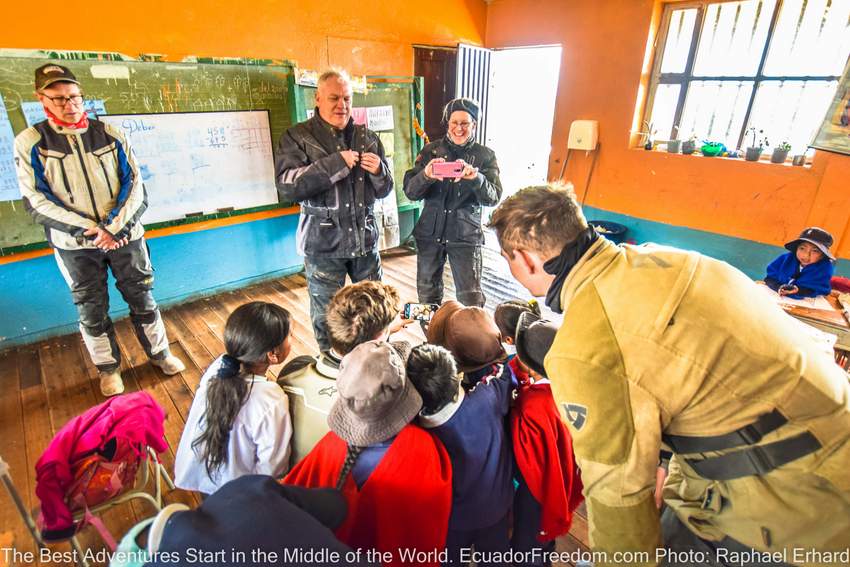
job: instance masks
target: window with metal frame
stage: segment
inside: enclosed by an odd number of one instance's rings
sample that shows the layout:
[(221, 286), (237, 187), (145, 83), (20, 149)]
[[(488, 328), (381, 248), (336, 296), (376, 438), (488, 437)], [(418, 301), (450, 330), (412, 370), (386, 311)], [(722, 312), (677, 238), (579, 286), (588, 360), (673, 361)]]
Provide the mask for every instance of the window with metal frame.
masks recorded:
[(724, 143), (728, 149), (762, 145), (765, 151), (784, 142), (789, 143), (794, 153), (803, 153), (819, 127), (831, 101), (850, 50), (850, 0), (764, 0), (718, 1), (705, 0), (668, 4), (665, 8), (658, 37), (643, 131), (660, 140), (694, 138)]

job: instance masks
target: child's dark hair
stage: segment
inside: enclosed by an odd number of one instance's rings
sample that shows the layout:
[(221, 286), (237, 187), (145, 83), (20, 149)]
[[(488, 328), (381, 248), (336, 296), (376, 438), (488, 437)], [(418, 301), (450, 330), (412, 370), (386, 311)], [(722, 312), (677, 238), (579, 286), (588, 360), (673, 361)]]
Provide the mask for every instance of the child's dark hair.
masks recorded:
[(241, 408), (250, 394), (251, 384), (244, 379), (244, 366), (264, 362), (268, 353), (279, 347), (290, 334), (290, 314), (286, 309), (274, 304), (262, 302), (251, 302), (240, 306), (231, 313), (227, 320), (224, 331), (224, 340), (226, 351), (217, 374), (209, 383), (207, 393), (207, 405), (203, 418), (205, 425), (204, 430), (192, 443), (193, 448), (202, 446), (202, 456), (209, 476), (227, 461), (228, 442), (233, 423)]
[(509, 338), (515, 342), (516, 328), (521, 314), (525, 312), (530, 312), (538, 316), (541, 315), (540, 307), (536, 300), (526, 301), (515, 299), (501, 303), (497, 306), (494, 313), (494, 317), (496, 324), (499, 329), (503, 339)]
[(458, 391), (458, 380), (455, 360), (451, 352), (442, 347), (430, 344), (422, 344), (413, 348), (407, 361), (406, 370), (409, 379), (419, 393), (423, 402), (422, 413), (426, 415), (434, 414), (456, 398)]
[(342, 490), (349, 474), (353, 468), (359, 456), (363, 449), (362, 447), (349, 444), (347, 447), (346, 456), (339, 474), (336, 486), (336, 490)]

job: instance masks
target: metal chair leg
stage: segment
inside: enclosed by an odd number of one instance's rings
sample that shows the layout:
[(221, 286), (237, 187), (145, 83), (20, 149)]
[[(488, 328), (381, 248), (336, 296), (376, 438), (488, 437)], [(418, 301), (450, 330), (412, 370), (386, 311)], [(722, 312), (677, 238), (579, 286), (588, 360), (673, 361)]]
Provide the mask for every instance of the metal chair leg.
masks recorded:
[(170, 491), (174, 491), (176, 487), (172, 479), (167, 471), (165, 466), (159, 463), (160, 471), (166, 483), (166, 484)]
[(79, 567), (89, 567), (89, 562), (85, 559), (85, 555), (80, 544), (76, 535), (76, 533), (70, 540), (71, 546), (75, 553), (76, 558), (76, 562)]
[[(2, 476), (2, 480), (8, 492), (20, 514), (34, 541), (39, 549), (46, 547), (41, 536), (40, 532), (36, 526), (32, 516), (24, 505), (13, 483), (7, 468)], [(0, 469), (6, 464), (0, 460)]]

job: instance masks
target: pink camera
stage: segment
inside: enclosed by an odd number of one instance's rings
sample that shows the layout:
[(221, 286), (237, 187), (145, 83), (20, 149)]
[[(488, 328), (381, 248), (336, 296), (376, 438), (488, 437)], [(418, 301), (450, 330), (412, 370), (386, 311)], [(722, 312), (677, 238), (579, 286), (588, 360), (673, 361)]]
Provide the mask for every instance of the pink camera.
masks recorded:
[(456, 161), (452, 162), (436, 162), (432, 164), (432, 172), (434, 176), (449, 178), (459, 178), (463, 176), (464, 163), (460, 161)]

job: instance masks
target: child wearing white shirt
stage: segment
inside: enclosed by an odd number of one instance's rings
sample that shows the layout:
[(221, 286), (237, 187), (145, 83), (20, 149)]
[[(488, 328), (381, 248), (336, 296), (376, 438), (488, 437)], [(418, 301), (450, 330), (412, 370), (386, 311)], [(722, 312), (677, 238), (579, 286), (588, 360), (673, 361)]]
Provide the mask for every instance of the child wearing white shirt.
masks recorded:
[(265, 374), (270, 365), (283, 363), (290, 351), (290, 314), (284, 309), (274, 304), (262, 302), (251, 302), (238, 307), (227, 320), (224, 332), (226, 353), (212, 363), (202, 378), (189, 413), (175, 459), (175, 482), (178, 487), (210, 494), (229, 481), (247, 474), (263, 474), (279, 477), (288, 471), (292, 428), (286, 395), (277, 383), (266, 379)]

